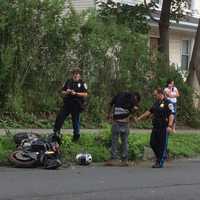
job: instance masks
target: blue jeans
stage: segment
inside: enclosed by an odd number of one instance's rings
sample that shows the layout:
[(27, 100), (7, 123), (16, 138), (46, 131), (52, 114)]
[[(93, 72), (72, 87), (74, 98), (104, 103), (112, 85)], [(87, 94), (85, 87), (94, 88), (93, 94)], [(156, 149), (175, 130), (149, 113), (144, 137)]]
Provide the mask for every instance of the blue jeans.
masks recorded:
[(75, 135), (79, 136), (80, 134), (80, 113), (79, 112), (77, 113), (72, 113), (74, 112), (71, 113), (72, 119), (73, 131), (74, 135)]
[(111, 159), (116, 159), (118, 158), (118, 154), (117, 156), (119, 142), (118, 141), (120, 136), (121, 142), (121, 159), (124, 160), (128, 160), (128, 143), (129, 127), (128, 123), (120, 122), (118, 122), (114, 121), (112, 127), (112, 140), (111, 155)]

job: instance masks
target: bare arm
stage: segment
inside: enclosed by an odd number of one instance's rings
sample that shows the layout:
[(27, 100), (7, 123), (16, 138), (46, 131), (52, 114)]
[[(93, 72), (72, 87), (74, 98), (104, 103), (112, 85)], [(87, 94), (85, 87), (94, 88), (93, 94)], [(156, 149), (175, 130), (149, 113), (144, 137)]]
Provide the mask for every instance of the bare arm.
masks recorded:
[(64, 97), (68, 95), (71, 95), (73, 91), (74, 90), (68, 89), (64, 90), (64, 88), (61, 92), (61, 96)]
[(86, 92), (78, 92), (72, 91), (72, 95), (74, 95), (82, 97), (87, 97), (88, 95), (88, 93)]
[(145, 112), (137, 118), (137, 121), (144, 119), (150, 116), (151, 114), (151, 112), (149, 110)]
[(179, 97), (180, 95), (178, 89), (176, 89), (176, 97)]
[(64, 90), (61, 91), (61, 94), (63, 97), (69, 95), (78, 96), (83, 97), (87, 97), (88, 95), (88, 93), (86, 92), (75, 92), (74, 90), (68, 89), (66, 91)]
[(169, 118), (168, 126), (171, 127), (173, 126), (174, 116), (175, 115), (171, 114), (170, 113)]
[(174, 115), (172, 114), (169, 115), (168, 124), (167, 131), (170, 132), (172, 132), (172, 130), (174, 119)]

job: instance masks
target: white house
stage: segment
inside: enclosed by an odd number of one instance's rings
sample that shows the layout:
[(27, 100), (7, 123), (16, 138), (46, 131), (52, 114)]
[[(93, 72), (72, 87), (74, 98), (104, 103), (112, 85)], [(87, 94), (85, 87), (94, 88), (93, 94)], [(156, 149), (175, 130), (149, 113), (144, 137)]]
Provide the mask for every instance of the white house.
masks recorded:
[[(189, 63), (191, 56), (194, 43), (195, 35), (197, 29), (198, 23), (198, 19), (200, 16), (200, 0), (191, 0), (191, 3), (189, 8), (185, 9), (186, 17), (182, 20), (180, 20), (178, 24), (174, 21), (171, 21), (170, 30), (170, 39), (169, 43), (170, 51), (170, 62), (176, 66), (178, 68), (184, 71), (188, 70)], [(150, 40), (149, 41), (150, 49), (154, 50), (157, 49), (158, 45), (159, 35), (158, 29), (158, 25), (156, 22), (150, 21), (149, 23), (151, 27), (151, 29), (149, 35)], [(97, 6), (95, 4), (95, 0), (72, 0), (72, 3), (77, 10), (79, 11), (88, 8)], [(122, 3), (130, 5), (134, 5), (138, 3), (143, 3), (143, 0), (113, 0), (113, 1)], [(162, 3), (163, 0), (154, 0), (158, 5), (158, 10), (161, 9)], [(105, 1), (107, 0), (103, 0), (101, 1)], [(149, 1), (151, 0), (147, 0), (147, 2)]]
[(92, 8), (96, 7), (96, 1), (94, 0), (71, 0), (72, 4), (76, 10), (81, 11), (88, 8)]
[[(198, 19), (200, 16), (200, 1), (198, 0), (191, 0), (191, 3), (189, 8), (185, 9), (185, 13), (186, 13), (185, 17), (178, 22), (180, 23), (174, 22), (176, 21), (171, 21), (170, 30), (169, 50), (170, 56), (170, 62), (175, 65), (175, 66), (181, 70), (186, 71), (188, 70), (189, 64), (190, 61), (193, 48), (195, 36), (198, 24)], [(151, 29), (150, 34), (150, 45), (151, 49), (153, 49), (157, 48), (159, 38), (158, 25), (158, 24), (154, 22), (150, 22)], [(162, 0), (157, 0), (160, 10), (162, 5)]]

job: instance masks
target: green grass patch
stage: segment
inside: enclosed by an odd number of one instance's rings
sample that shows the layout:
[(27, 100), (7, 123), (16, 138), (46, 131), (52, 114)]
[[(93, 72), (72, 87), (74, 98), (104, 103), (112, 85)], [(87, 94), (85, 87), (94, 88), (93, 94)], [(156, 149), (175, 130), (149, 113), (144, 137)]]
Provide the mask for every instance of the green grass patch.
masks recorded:
[(200, 134), (171, 134), (169, 138), (169, 150), (171, 157), (175, 158), (184, 157), (192, 157), (200, 155)]
[(14, 144), (13, 139), (12, 137), (8, 136), (1, 136), (0, 139), (0, 165), (3, 164), (7, 164), (8, 162), (8, 157), (10, 153), (14, 150), (16, 145)]
[[(93, 158), (93, 162), (102, 162), (110, 158), (111, 138), (111, 132), (108, 127), (99, 134), (91, 134), (93, 133), (82, 134), (79, 142), (75, 143), (71, 142), (72, 136), (66, 133), (63, 138), (62, 151), (62, 157), (64, 162), (73, 162), (77, 153), (86, 152), (91, 153)], [(200, 155), (200, 134), (190, 134), (184, 133), (186, 134), (173, 134), (169, 136), (169, 143), (168, 147), (171, 158), (181, 158), (186, 157), (186, 158), (198, 156)], [(150, 134), (145, 134), (133, 133), (129, 135), (129, 160), (142, 160), (144, 152), (144, 147), (149, 147)], [(0, 136), (0, 161), (2, 165), (8, 162), (8, 157), (10, 152), (11, 152), (15, 149), (15, 145), (11, 136)]]

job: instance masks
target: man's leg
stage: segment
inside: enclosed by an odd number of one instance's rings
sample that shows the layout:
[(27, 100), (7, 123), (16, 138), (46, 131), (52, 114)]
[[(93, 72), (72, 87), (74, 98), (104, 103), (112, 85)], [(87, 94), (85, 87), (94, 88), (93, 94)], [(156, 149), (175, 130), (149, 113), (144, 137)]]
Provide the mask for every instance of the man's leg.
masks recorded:
[(118, 146), (119, 134), (119, 126), (117, 122), (113, 122), (112, 129), (112, 139), (111, 154), (111, 159), (113, 160), (117, 160), (118, 156), (117, 155)]
[(72, 119), (73, 131), (73, 140), (76, 141), (80, 138), (80, 112), (71, 112)]
[(64, 105), (60, 110), (56, 118), (53, 131), (54, 131), (54, 134), (52, 140), (54, 140), (60, 142), (62, 142), (57, 140), (60, 140), (60, 130), (63, 125), (64, 121), (67, 117), (69, 115), (69, 111), (67, 107), (67, 105)]
[(129, 130), (128, 123), (122, 123), (124, 124), (120, 124), (120, 132), (121, 144), (122, 146), (121, 145), (122, 153), (122, 161), (128, 161), (128, 140)]
[(156, 162), (159, 158), (159, 151), (158, 142), (158, 138), (159, 134), (158, 129), (153, 128), (152, 131), (150, 139), (150, 145), (156, 157)]
[(69, 111), (66, 105), (64, 105), (60, 110), (56, 118), (54, 126), (54, 132), (60, 132), (60, 130), (62, 127), (64, 123), (64, 121), (67, 117), (69, 115)]
[(164, 164), (165, 159), (166, 161), (167, 155), (167, 151), (168, 139), (168, 135), (167, 128), (163, 128), (159, 131), (162, 131), (160, 132), (159, 145), (159, 163), (162, 168)]

